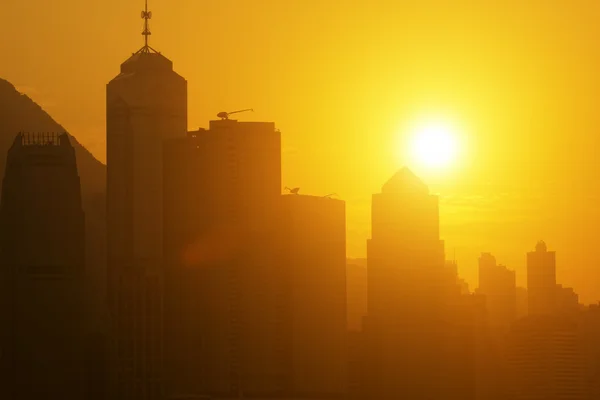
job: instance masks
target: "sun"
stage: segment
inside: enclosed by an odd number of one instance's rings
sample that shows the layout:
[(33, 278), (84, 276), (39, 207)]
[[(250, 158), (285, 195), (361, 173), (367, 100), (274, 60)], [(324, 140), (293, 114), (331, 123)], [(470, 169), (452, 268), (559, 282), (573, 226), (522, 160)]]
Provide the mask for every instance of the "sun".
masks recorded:
[(412, 137), (410, 145), (410, 157), (415, 164), (430, 169), (445, 169), (451, 167), (456, 161), (459, 149), (457, 136), (450, 124), (438, 122), (429, 122), (416, 128)]

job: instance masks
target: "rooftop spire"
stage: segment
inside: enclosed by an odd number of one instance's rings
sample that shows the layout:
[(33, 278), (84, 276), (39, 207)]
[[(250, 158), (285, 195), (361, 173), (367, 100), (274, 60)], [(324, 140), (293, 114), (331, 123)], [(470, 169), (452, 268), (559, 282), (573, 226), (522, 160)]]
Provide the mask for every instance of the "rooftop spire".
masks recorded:
[(145, 53), (156, 52), (155, 50), (151, 48), (148, 44), (148, 38), (151, 34), (149, 25), (149, 21), (152, 17), (152, 12), (148, 10), (148, 2), (149, 1), (145, 0), (145, 9), (141, 13), (141, 18), (144, 19), (144, 29), (142, 33), (144, 37), (144, 46), (139, 52)]

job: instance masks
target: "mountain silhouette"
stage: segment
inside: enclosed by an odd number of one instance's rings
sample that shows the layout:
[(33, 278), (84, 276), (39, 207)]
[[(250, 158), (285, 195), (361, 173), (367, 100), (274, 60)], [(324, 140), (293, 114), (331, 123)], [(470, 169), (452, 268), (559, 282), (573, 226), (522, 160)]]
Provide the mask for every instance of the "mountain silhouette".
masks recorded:
[[(82, 191), (82, 197), (83, 205), (86, 216), (86, 268), (90, 292), (95, 295), (90, 297), (91, 315), (99, 316), (103, 314), (104, 290), (106, 281), (105, 276), (105, 237), (106, 233), (105, 214), (105, 196), (106, 166), (99, 161), (69, 133), (71, 142), (75, 150)], [(7, 152), (19, 132), (68, 132), (58, 123), (36, 103), (26, 95), (21, 93), (8, 81), (0, 79), (0, 178), (4, 177)], [(91, 320), (90, 323), (95, 324), (99, 322)]]

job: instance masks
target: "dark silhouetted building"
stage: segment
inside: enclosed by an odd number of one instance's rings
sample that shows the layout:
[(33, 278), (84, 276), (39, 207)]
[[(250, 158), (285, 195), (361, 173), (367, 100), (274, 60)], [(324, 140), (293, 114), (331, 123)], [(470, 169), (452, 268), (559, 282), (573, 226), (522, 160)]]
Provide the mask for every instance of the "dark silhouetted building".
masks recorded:
[(486, 305), (488, 318), (488, 322), (492, 328), (499, 330), (505, 334), (516, 319), (517, 310), (516, 299), (516, 276), (514, 271), (508, 270), (504, 265), (497, 265), (495, 257), (489, 253), (482, 253), (479, 259), (479, 284), (478, 293), (484, 295), (486, 299)]
[(438, 198), (430, 194), (427, 186), (405, 167), (396, 173), (383, 187), (381, 193), (372, 196), (372, 238), (367, 242), (368, 264), (368, 313), (364, 327), (367, 357), (367, 363), (363, 398), (386, 400), (402, 398), (419, 399), (455, 398), (470, 399), (475, 396), (476, 342), (477, 313), (473, 304), (463, 298), (454, 272), (445, 265), (444, 245), (439, 236), (439, 221)]
[(346, 230), (345, 203), (340, 200), (324, 197), (291, 194), (282, 196), (282, 216), (281, 225), (283, 242), (281, 260), (279, 267), (283, 275), (280, 283), (281, 297), (278, 304), (282, 308), (281, 315), (287, 329), (283, 333), (283, 350), (287, 357), (283, 373), (290, 386), (284, 391), (290, 396), (321, 399), (340, 398), (346, 395), (348, 381), (346, 271)]
[(146, 44), (122, 64), (120, 74), (108, 83), (106, 94), (107, 121), (107, 255), (109, 282), (109, 302), (115, 346), (115, 400), (159, 399), (163, 394), (162, 295), (161, 291), (163, 205), (163, 142), (168, 138), (185, 137), (187, 130), (187, 81), (173, 70), (172, 62)]
[(282, 268), (278, 252), (278, 210), (281, 194), (281, 137), (273, 122), (243, 122), (227, 119), (210, 122), (209, 129), (189, 133), (187, 137), (166, 141), (164, 170), (165, 182), (164, 199), (166, 287), (166, 347), (169, 358), (169, 379), (172, 393), (205, 393), (217, 395), (237, 395), (241, 393), (280, 393), (287, 387), (281, 371), (284, 359), (282, 336), (283, 322), (281, 315), (281, 286), (276, 279)]
[(527, 271), (528, 311), (529, 315), (547, 315), (556, 313), (556, 297), (557, 293), (556, 270), (556, 256), (555, 252), (549, 252), (545, 242), (541, 241), (536, 245), (536, 251), (527, 253)]
[(85, 329), (85, 264), (85, 219), (81, 201), (81, 191), (74, 149), (67, 134), (19, 134), (8, 152), (0, 208), (0, 317), (2, 321), (0, 335), (0, 397), (9, 400), (28, 400), (51, 399), (78, 400), (86, 397), (85, 386), (86, 376), (84, 333)]
[(578, 325), (575, 319), (569, 317), (545, 314), (538, 314), (529, 316), (517, 321), (513, 326), (508, 338), (510, 377), (506, 382), (512, 393), (510, 398), (515, 400), (534, 399), (573, 400), (588, 400), (588, 384), (586, 380), (586, 362), (580, 337)]

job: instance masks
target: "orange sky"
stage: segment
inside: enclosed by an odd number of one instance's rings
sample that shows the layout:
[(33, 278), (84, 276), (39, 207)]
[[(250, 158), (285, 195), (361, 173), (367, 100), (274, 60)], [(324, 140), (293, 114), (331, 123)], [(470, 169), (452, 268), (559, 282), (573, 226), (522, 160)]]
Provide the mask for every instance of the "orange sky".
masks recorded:
[[(585, 302), (600, 300), (600, 263), (595, 252), (600, 246), (600, 190), (598, 156), (600, 111), (600, 3), (596, 1), (444, 1), (232, 0), (210, 1), (186, 0), (149, 0), (153, 12), (151, 45), (174, 61), (175, 69), (189, 80), (189, 127), (203, 126), (220, 111), (252, 107), (257, 111), (242, 118), (275, 121), (283, 134), (284, 185), (301, 187), (304, 193), (319, 194), (338, 193), (348, 202), (348, 256), (363, 256), (370, 223), (370, 194), (379, 190), (383, 182), (403, 163), (397, 148), (406, 124), (417, 118), (440, 116), (457, 121), (468, 141), (468, 150), (454, 172), (424, 177), (441, 199), (442, 232), (451, 258), (454, 248), (462, 274), (474, 284), (478, 253), (491, 250), (500, 261), (517, 270), (520, 282), (524, 284), (525, 254), (542, 238), (557, 252), (559, 282), (575, 286)], [(105, 84), (118, 72), (119, 64), (142, 45), (141, 0), (116, 0), (80, 1), (4, 0), (0, 18), (0, 75), (31, 96), (101, 159), (105, 159)]]

